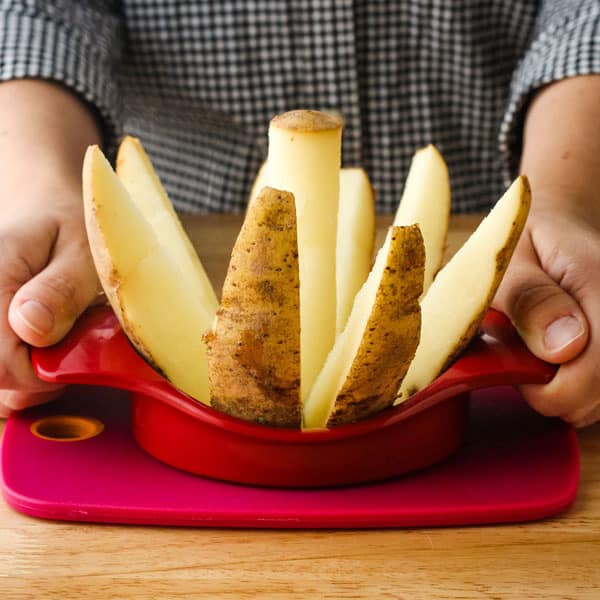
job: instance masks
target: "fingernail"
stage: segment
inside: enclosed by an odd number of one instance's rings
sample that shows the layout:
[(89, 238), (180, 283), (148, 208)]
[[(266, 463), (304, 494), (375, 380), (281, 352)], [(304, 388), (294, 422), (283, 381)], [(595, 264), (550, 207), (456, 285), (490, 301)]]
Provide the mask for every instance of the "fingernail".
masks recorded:
[(49, 310), (47, 306), (36, 300), (28, 300), (18, 307), (17, 313), (27, 327), (39, 335), (45, 335), (51, 332), (54, 326), (55, 321), (53, 313)]
[(557, 352), (570, 344), (584, 333), (584, 329), (580, 321), (575, 317), (570, 315), (561, 317), (552, 322), (545, 330), (544, 341), (545, 347), (552, 352)]

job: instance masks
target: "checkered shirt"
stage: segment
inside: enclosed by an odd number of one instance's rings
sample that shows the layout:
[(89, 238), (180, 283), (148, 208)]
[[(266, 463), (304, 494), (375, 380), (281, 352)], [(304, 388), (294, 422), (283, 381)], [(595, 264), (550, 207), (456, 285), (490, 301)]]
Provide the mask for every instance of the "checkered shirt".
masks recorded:
[(600, 2), (596, 0), (399, 0), (202, 0), (189, 2), (169, 0), (0, 0), (0, 80), (35, 76), (59, 81), (79, 94), (102, 116), (108, 147), (114, 150), (119, 137), (127, 132), (140, 137), (178, 209), (198, 212), (243, 210), (254, 174), (266, 154), (267, 126), (271, 116), (297, 107), (339, 111), (344, 118), (343, 164), (364, 166), (374, 182), (379, 213), (395, 210), (413, 151), (431, 142), (437, 145), (450, 165), (454, 212), (486, 210), (498, 197), (518, 167), (524, 112), (533, 93), (544, 84), (578, 74), (600, 73)]

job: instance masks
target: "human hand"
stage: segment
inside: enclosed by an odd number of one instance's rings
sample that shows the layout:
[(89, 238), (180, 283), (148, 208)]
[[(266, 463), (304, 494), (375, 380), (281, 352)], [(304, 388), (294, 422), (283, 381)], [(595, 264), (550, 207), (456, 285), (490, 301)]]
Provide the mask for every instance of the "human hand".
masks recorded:
[[(590, 424), (600, 419), (600, 277), (600, 221), (585, 217), (577, 211), (558, 210), (554, 208), (533, 210), (494, 301), (494, 306), (508, 315), (528, 347), (537, 357), (559, 366), (555, 377), (546, 385), (521, 385), (520, 389), (528, 403), (537, 411), (547, 416), (558, 416), (578, 427)], [(538, 197), (538, 206), (544, 206), (544, 199)]]
[[(37, 202), (29, 200), (16, 207), (9, 218), (3, 218), (0, 227), (0, 288), (0, 324), (0, 415), (5, 416), (11, 411), (20, 409), (52, 399), (60, 392), (60, 386), (43, 382), (36, 377), (31, 366), (27, 344), (34, 346), (46, 346), (57, 342), (69, 331), (77, 317), (97, 297), (98, 283), (86, 240), (81, 211), (76, 209), (77, 195), (72, 194), (63, 202), (55, 201), (54, 211), (41, 210)], [(18, 196), (37, 193), (28, 189)], [(60, 192), (44, 191), (51, 197)]]
[(46, 346), (57, 342), (67, 333), (80, 313), (98, 297), (99, 285), (90, 253), (85, 232), (81, 194), (81, 168), (84, 150), (88, 143), (99, 143), (99, 137), (94, 119), (85, 105), (67, 91), (53, 84), (39, 81), (17, 81), (0, 84), (0, 416), (7, 416), (10, 412), (47, 401), (59, 394), (62, 386), (41, 381), (36, 377), (30, 362), (28, 346)]
[(528, 107), (525, 120), (520, 170), (529, 177), (532, 190), (532, 207), (527, 224), (493, 305), (508, 314), (531, 351), (542, 359), (560, 365), (556, 374), (549, 384), (521, 386), (521, 390), (531, 406), (543, 414), (559, 416), (577, 426), (584, 426), (600, 419), (600, 274), (600, 103), (600, 75), (567, 77), (544, 87), (538, 91)]

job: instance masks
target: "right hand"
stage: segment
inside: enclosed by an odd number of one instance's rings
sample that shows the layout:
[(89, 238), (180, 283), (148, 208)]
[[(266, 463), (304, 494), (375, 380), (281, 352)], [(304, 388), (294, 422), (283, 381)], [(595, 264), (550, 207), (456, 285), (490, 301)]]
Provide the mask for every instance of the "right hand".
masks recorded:
[(35, 81), (0, 83), (0, 418), (21, 409), (50, 400), (60, 393), (62, 386), (41, 381), (32, 370), (28, 345), (40, 347), (54, 344), (66, 335), (80, 314), (99, 297), (100, 288), (87, 241), (81, 195), (81, 166), (86, 145), (100, 142), (96, 124), (88, 109), (74, 96), (53, 84)]

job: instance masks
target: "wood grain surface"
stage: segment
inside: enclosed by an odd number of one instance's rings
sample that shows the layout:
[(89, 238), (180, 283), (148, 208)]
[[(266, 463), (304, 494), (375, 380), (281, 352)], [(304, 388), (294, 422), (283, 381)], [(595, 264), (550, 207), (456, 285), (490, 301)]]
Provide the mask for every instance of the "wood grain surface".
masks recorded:
[[(394, 598), (466, 598), (600, 599), (600, 425), (579, 432), (582, 457), (582, 478), (577, 502), (567, 513), (552, 519), (521, 525), (425, 529), (347, 531), (232, 530), (95, 525), (42, 521), (17, 514), (0, 499), (0, 599), (24, 598), (63, 599), (96, 598), (116, 599), (191, 598), (247, 599), (252, 598)], [(240, 224), (240, 218), (212, 216), (184, 220), (216, 286), (222, 282), (230, 249)], [(474, 216), (453, 218), (449, 246), (450, 254), (478, 221)]]

